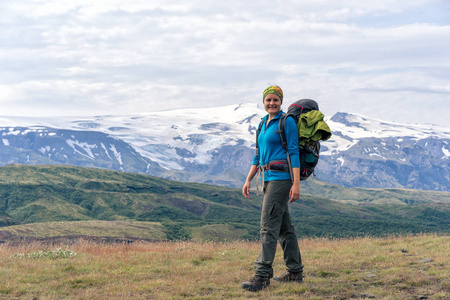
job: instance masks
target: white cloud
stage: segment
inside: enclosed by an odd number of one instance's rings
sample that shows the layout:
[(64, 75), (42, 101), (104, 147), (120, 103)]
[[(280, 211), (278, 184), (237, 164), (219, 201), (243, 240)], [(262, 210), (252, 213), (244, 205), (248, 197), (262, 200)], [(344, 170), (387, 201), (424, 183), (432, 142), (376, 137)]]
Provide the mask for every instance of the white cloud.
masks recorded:
[[(394, 118), (407, 113), (407, 121), (422, 119), (426, 122), (436, 122), (435, 114), (440, 113), (446, 121), (450, 116), (448, 100), (449, 92), (450, 5), (446, 1), (426, 0), (397, 1), (389, 0), (365, 2), (348, 0), (340, 1), (323, 0), (313, 1), (127, 1), (36, 1), (0, 2), (0, 101), (3, 115), (74, 115), (111, 114), (158, 110), (179, 107), (215, 106), (243, 102), (261, 102), (261, 91), (269, 84), (278, 84), (284, 89), (287, 101), (308, 97), (317, 99), (323, 110), (330, 114), (339, 111), (362, 113), (378, 118)], [(379, 107), (389, 106), (389, 114)], [(427, 103), (425, 113), (420, 103)]]

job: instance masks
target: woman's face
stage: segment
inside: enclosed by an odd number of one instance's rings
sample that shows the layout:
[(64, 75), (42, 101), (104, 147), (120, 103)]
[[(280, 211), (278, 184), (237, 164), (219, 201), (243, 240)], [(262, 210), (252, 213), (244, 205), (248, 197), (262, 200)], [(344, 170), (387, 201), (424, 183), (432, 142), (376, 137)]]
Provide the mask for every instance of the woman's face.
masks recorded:
[(265, 110), (269, 113), (269, 115), (275, 116), (276, 115), (280, 112), (281, 108), (281, 100), (277, 95), (273, 94), (268, 94), (264, 99), (264, 106)]

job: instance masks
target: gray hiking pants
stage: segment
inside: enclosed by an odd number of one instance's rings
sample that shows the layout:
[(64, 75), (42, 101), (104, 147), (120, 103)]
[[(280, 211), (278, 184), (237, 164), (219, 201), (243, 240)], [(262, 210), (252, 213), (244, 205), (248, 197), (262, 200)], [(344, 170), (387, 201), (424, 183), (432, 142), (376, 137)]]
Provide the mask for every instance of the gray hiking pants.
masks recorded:
[(282, 180), (280, 181), (269, 181), (264, 183), (264, 197), (261, 218), (261, 222), (260, 239), (262, 244), (260, 253), (254, 264), (255, 268), (255, 276), (273, 278), (273, 270), (272, 266), (275, 256), (278, 240), (284, 253), (284, 259), (287, 269), (292, 272), (299, 272), (303, 270), (303, 267), (296, 233), (290, 217), (288, 205), (289, 193), (292, 186), (291, 180)]

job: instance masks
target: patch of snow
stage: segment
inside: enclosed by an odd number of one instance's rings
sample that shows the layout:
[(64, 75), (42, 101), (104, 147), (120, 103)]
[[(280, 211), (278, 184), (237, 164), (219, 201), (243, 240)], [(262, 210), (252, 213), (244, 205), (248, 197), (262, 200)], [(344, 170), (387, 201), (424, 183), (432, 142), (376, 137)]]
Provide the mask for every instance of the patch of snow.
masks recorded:
[(117, 150), (113, 144), (110, 144), (110, 149), (114, 154), (114, 155), (118, 161), (120, 165), (124, 165), (123, 164), (121, 156), (121, 153), (117, 151)]
[(374, 156), (379, 157), (385, 160), (388, 160), (386, 158), (377, 153), (373, 153), (369, 154), (369, 156), (374, 157)]
[(9, 128), (8, 136), (9, 135), (18, 135), (22, 132), (19, 130), (14, 130), (14, 128)]
[(50, 146), (46, 145), (48, 146), (42, 147), (38, 150), (43, 154), (45, 154), (45, 153), (50, 151)]
[(104, 150), (107, 156), (111, 159), (111, 158), (108, 151), (106, 147), (102, 142), (101, 145), (101, 146)]
[[(74, 151), (80, 154), (93, 160), (96, 158), (94, 156), (91, 150), (97, 147), (96, 145), (90, 145), (90, 144), (68, 139), (66, 142), (68, 145), (74, 149)], [(77, 146), (87, 153), (84, 153), (78, 150), (75, 146)]]
[(445, 159), (448, 159), (450, 156), (450, 151), (444, 147), (442, 147), (442, 151), (444, 154), (445, 155), (441, 158)]

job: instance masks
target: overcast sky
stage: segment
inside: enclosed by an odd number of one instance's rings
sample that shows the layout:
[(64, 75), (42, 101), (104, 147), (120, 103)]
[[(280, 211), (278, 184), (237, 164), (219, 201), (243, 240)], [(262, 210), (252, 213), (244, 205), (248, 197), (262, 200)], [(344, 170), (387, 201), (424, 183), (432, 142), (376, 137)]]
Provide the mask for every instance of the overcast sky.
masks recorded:
[(357, 113), (380, 119), (417, 123), (435, 123), (449, 126), (450, 114), (450, 0), (383, 0), (371, 1), (349, 0), (273, 0), (269, 1), (219, 0), (188, 1), (156, 0), (148, 1), (126, 0), (41, 0), (0, 0), (0, 116), (78, 116), (137, 113), (184, 107), (211, 107), (242, 103), (262, 103), (262, 92), (269, 84), (278, 84), (285, 92), (285, 104), (301, 98), (316, 99), (326, 116), (339, 111)]

